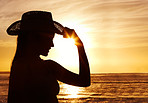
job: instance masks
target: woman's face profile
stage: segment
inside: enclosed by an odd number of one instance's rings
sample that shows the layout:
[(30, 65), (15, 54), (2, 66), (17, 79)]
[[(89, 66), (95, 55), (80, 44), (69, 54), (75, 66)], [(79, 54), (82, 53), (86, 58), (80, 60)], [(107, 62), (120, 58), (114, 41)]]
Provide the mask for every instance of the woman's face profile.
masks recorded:
[(47, 56), (49, 51), (51, 48), (52, 47), (54, 47), (53, 39), (54, 37), (54, 33), (42, 33), (39, 38), (39, 40), (37, 44), (38, 44), (37, 47), (39, 50), (39, 54), (45, 56)]

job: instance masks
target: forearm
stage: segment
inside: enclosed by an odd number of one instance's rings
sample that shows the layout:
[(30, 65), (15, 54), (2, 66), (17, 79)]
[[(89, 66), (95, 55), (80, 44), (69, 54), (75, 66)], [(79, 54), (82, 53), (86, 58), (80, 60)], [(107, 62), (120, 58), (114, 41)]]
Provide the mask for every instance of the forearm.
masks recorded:
[(79, 57), (79, 75), (81, 79), (81, 82), (85, 84), (83, 85), (89, 86), (90, 84), (90, 70), (88, 61), (85, 51), (83, 44), (80, 39), (79, 44), (80, 45), (77, 45)]

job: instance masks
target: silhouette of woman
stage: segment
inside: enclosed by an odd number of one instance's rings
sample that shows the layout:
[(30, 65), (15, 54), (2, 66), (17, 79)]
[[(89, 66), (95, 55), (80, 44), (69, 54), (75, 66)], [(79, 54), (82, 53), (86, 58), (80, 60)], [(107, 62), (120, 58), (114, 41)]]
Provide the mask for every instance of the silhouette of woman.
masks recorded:
[[(42, 11), (30, 11), (25, 13), (24, 13), (21, 20), (15, 22), (7, 28), (7, 33), (10, 35), (18, 35), (17, 42), (17, 48), (15, 56), (12, 63), (9, 83), (8, 102), (9, 103), (57, 103), (58, 101), (56, 96), (59, 92), (59, 85), (57, 81), (58, 80), (65, 83), (76, 86), (85, 87), (89, 86), (90, 84), (90, 74), (89, 65), (83, 44), (82, 42), (74, 30), (65, 27), (63, 31), (61, 33), (60, 28), (61, 27), (57, 27), (56, 23), (59, 24), (52, 20), (52, 16), (50, 12)], [(78, 50), (79, 58), (79, 74), (76, 74), (69, 71), (56, 62), (51, 60), (43, 60), (38, 56), (42, 55), (46, 56), (48, 55), (48, 51), (53, 47), (54, 47), (53, 40), (55, 33), (63, 35), (71, 35), (66, 33), (68, 32), (68, 33), (72, 32), (75, 38), (77, 38), (75, 42)]]

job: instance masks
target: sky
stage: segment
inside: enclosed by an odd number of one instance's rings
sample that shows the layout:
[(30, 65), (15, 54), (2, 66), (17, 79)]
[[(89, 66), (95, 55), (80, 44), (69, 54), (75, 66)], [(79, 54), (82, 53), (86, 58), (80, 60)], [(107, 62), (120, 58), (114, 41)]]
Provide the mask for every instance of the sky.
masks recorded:
[[(75, 29), (75, 30), (82, 40), (84, 44), (90, 65), (91, 73), (148, 73), (148, 0), (43, 0), (0, 0), (0, 71), (9, 71), (11, 66), (12, 61), (15, 53), (16, 47), (16, 41), (17, 37), (7, 35), (6, 30), (9, 25), (14, 22), (21, 19), (22, 14), (27, 11), (36, 10), (47, 11), (52, 12), (53, 19), (59, 22), (64, 26), (69, 27)], [(52, 59), (56, 61), (65, 67), (74, 72), (78, 72), (78, 56), (77, 50), (75, 46), (67, 45), (69, 43), (65, 42), (68, 41), (57, 35), (54, 40), (55, 46), (49, 53), (48, 57), (41, 57), (47, 59)]]

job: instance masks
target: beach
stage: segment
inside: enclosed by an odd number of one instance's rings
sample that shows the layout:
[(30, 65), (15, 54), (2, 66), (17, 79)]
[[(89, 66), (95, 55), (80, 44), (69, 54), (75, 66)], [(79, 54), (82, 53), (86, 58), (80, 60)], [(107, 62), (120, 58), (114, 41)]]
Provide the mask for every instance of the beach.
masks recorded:
[[(72, 86), (59, 82), (60, 86), (60, 92), (58, 96), (59, 103), (148, 103), (148, 73), (102, 73), (99, 74), (91, 74), (91, 86), (87, 87), (78, 87)], [(7, 103), (8, 86), (9, 82), (9, 73), (1, 73), (0, 76), (0, 103)]]

